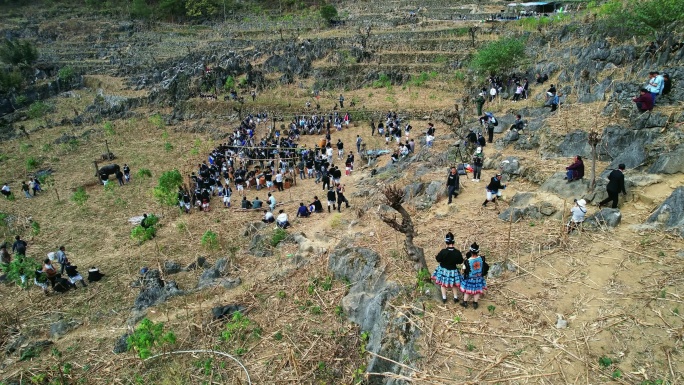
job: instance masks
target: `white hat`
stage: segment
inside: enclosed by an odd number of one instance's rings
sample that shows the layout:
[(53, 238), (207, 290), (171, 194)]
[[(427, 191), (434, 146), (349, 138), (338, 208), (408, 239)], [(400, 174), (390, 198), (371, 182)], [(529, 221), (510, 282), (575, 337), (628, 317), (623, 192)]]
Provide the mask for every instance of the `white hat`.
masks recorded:
[(585, 207), (586, 205), (586, 200), (582, 199), (581, 199), (577, 201), (577, 204), (582, 207)]
[(482, 148), (481, 147), (477, 147), (476, 152), (477, 154), (478, 152), (478, 154), (482, 152)]

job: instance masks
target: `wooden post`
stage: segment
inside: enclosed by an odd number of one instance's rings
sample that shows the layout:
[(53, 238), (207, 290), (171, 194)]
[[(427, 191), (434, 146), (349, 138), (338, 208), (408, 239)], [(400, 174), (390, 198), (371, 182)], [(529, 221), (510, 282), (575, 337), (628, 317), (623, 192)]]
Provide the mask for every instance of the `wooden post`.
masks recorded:
[(105, 140), (106, 155), (106, 159), (109, 160), (111, 160), (112, 159), (110, 153), (111, 155), (111, 153), (108, 146), (108, 142), (109, 141)]
[(93, 161), (95, 169), (95, 176), (98, 177), (99, 177), (99, 169), (97, 161)]

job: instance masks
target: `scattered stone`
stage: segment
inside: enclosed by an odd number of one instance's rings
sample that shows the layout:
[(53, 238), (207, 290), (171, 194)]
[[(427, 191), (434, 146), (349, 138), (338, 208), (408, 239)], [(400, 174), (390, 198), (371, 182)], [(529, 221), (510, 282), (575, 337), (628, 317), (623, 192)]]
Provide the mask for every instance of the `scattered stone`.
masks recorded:
[(197, 270), (199, 268), (208, 268), (209, 266), (206, 262), (206, 257), (199, 256), (196, 261), (188, 265), (185, 269), (187, 271), (193, 270)]
[(150, 269), (142, 276), (140, 282), (141, 291), (134, 303), (134, 309), (140, 311), (152, 306), (162, 303), (172, 296), (183, 294), (174, 281), (162, 281), (160, 271), (156, 269)]
[(254, 222), (248, 223), (243, 231), (242, 235), (245, 237), (249, 237), (266, 227), (265, 223), (260, 221), (256, 221)]
[(178, 263), (174, 261), (165, 261), (163, 266), (163, 270), (164, 274), (175, 274), (181, 271), (181, 265)]
[(519, 160), (517, 157), (506, 157), (500, 164), (500, 168), (503, 174), (507, 174), (508, 176), (521, 175), (521, 168)]
[(214, 319), (229, 318), (231, 317), (233, 313), (238, 312), (244, 313), (247, 310), (244, 306), (236, 304), (229, 304), (231, 305), (213, 307), (212, 312)]
[(619, 209), (608, 208), (604, 208), (595, 214), (587, 218), (584, 223), (584, 228), (595, 228), (606, 227), (613, 228), (618, 226), (621, 221), (621, 213)]
[(631, 173), (628, 175), (626, 175), (626, 178), (632, 185), (640, 187), (644, 187), (648, 186), (662, 182), (663, 177), (659, 175), (649, 174), (635, 174)]
[(568, 327), (568, 321), (561, 318), (563, 317), (559, 316), (558, 317), (556, 327), (558, 329), (563, 329)]
[(255, 234), (252, 238), (248, 247), (248, 252), (252, 255), (256, 257), (268, 257), (273, 255), (269, 247), (270, 238), (262, 234)]
[(496, 278), (502, 275), (504, 271), (503, 262), (497, 262), (490, 265), (490, 270), (489, 268), (488, 276), (491, 277)]
[(524, 216), (524, 212), (522, 209), (509, 207), (505, 210), (499, 214), (499, 219), (508, 222), (512, 221), (516, 223), (521, 220)]
[(50, 331), (49, 336), (53, 339), (58, 339), (65, 335), (70, 331), (77, 327), (79, 323), (72, 320), (72, 321), (62, 319), (54, 323), (50, 327)]
[(541, 203), (539, 207), (539, 212), (544, 215), (546, 216), (550, 216), (557, 212), (557, 210), (555, 206), (548, 202), (541, 202)]
[(684, 186), (680, 186), (672, 192), (672, 193), (658, 208), (647, 220), (647, 223), (658, 223), (663, 225), (666, 229), (673, 230), (681, 236), (684, 237)]

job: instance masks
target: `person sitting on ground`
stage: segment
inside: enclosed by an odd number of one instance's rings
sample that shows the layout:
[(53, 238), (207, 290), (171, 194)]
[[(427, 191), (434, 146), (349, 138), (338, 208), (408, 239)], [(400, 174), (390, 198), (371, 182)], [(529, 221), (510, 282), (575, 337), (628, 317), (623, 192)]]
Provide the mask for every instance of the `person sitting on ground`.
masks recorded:
[(255, 198), (252, 202), (252, 209), (260, 209), (262, 206), (263, 202), (258, 199), (260, 198), (256, 197)]
[(585, 220), (585, 216), (587, 211), (586, 206), (586, 201), (583, 199), (578, 200), (576, 198), (574, 201), (575, 205), (570, 209), (572, 216), (566, 226), (568, 234), (572, 232), (573, 230), (578, 228), (581, 223)]
[(243, 198), (241, 202), (241, 208), (244, 209), (249, 209), (252, 207), (250, 202), (248, 201), (246, 196), (243, 196)]
[(49, 294), (48, 289), (48, 282), (49, 282), (46, 275), (43, 271), (42, 269), (36, 269), (34, 272), (34, 284), (42, 289), (43, 293), (47, 296)]
[(519, 134), (522, 131), (524, 131), (524, 127), (525, 125), (520, 114), (516, 114), (516, 119), (512, 125), (511, 124), (510, 131), (516, 130)]
[(4, 196), (9, 199), (11, 193), (9, 185), (6, 183), (5, 183), (0, 190), (0, 193)]
[(99, 271), (99, 269), (95, 267), (91, 267), (88, 271), (88, 280), (90, 283), (100, 281), (105, 275)]
[(300, 202), (300, 205), (297, 212), (296, 217), (299, 218), (299, 217), (306, 218), (310, 216), (310, 212), (306, 205), (305, 206), (303, 202)]
[(566, 168), (567, 171), (565, 179), (567, 179), (567, 183), (577, 180), (583, 179), (584, 175), (584, 165), (581, 156), (577, 155), (574, 159), (573, 163)]
[(276, 220), (276, 224), (279, 228), (286, 229), (290, 226), (289, 220), (288, 219), (288, 215), (283, 211), (285, 210), (280, 210), (278, 216)]
[(267, 223), (272, 223), (276, 220), (275, 219), (272, 213), (268, 210), (264, 210), (264, 216), (262, 220), (262, 222)]
[(80, 281), (83, 286), (83, 287), (87, 287), (87, 285), (84, 280), (83, 278), (77, 270), (77, 266), (72, 265), (68, 263), (65, 268), (66, 274), (67, 275), (70, 282), (72, 284), (73, 288), (77, 288), (76, 283), (76, 282)]
[(323, 211), (323, 207), (321, 202), (317, 196), (314, 196), (314, 201), (310, 205), (314, 207), (313, 212), (318, 213), (322, 213)]
[(653, 98), (651, 93), (647, 89), (643, 88), (640, 91), (640, 96), (632, 99), (636, 106), (639, 112), (647, 112), (652, 110), (654, 106), (653, 105)]
[(552, 98), (557, 95), (557, 90), (554, 84), (551, 84), (550, 88), (547, 90), (546, 94), (546, 98), (547, 102), (550, 98)]

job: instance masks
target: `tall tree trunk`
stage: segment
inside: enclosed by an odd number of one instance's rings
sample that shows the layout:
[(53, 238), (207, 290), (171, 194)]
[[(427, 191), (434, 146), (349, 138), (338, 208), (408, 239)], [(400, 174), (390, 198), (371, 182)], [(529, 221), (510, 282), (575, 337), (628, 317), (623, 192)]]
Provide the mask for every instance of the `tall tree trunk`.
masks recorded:
[(381, 220), (397, 231), (405, 235), (404, 241), (409, 259), (415, 263), (414, 268), (418, 271), (422, 269), (427, 269), (427, 264), (425, 258), (423, 248), (416, 246), (413, 242), (413, 238), (417, 234), (410, 215), (407, 210), (403, 207), (402, 203), (405, 193), (403, 190), (395, 186), (388, 186), (383, 192), (389, 206), (398, 212), (401, 216), (401, 223), (398, 222), (396, 217), (389, 217), (385, 215), (381, 215)]

